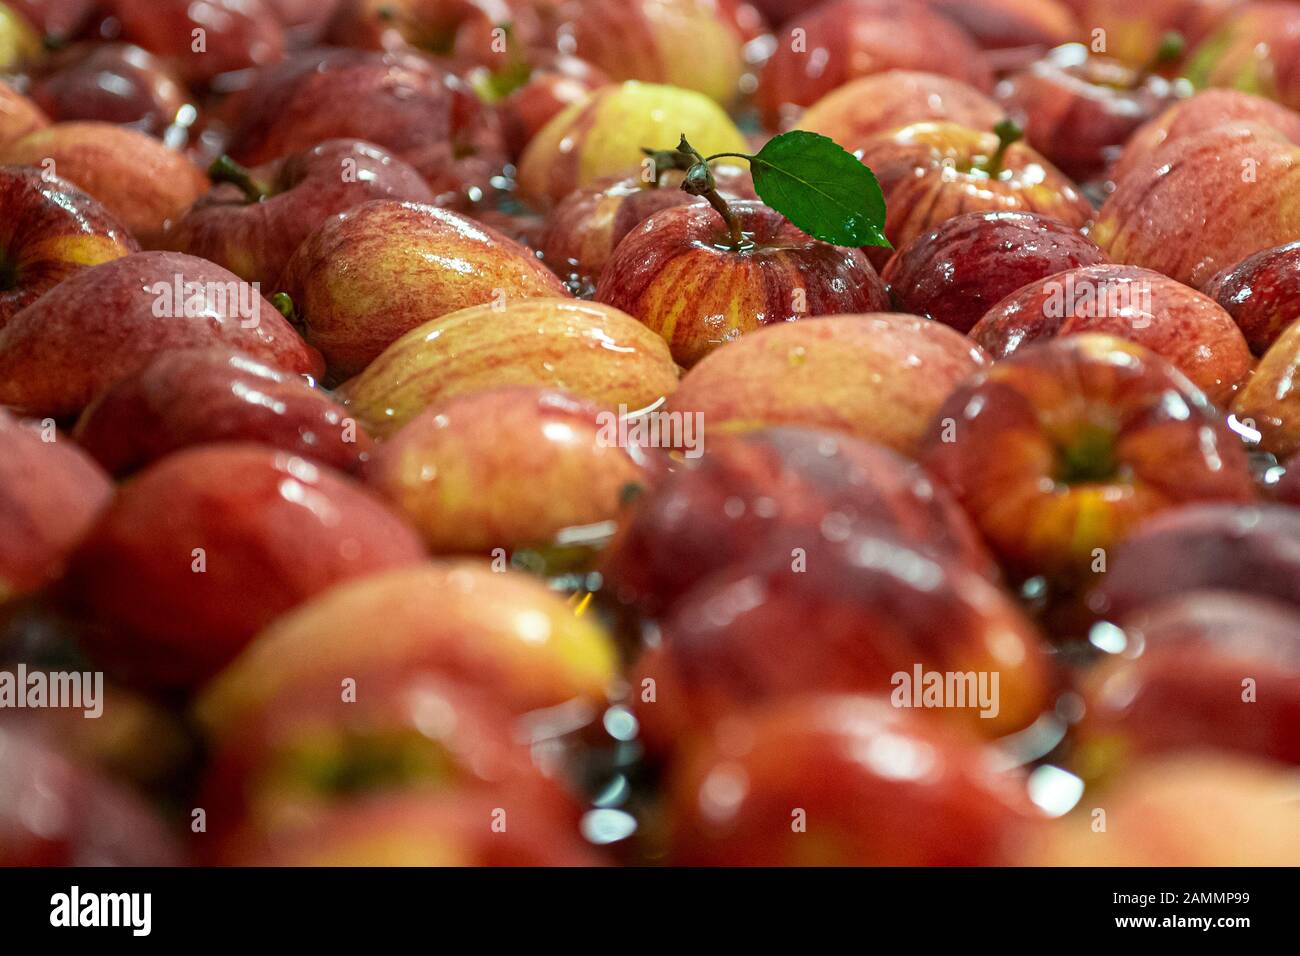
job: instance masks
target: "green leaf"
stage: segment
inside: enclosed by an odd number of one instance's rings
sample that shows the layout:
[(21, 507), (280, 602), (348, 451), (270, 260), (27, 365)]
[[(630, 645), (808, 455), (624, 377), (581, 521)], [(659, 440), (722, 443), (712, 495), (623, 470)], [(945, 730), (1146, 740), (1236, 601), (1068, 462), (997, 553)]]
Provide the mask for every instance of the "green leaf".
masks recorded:
[(855, 247), (870, 246), (891, 247), (883, 232), (886, 208), (879, 182), (867, 166), (828, 137), (806, 131), (795, 130), (774, 137), (750, 160), (755, 191), (766, 204), (781, 213), (795, 225), (815, 238), (835, 245)]

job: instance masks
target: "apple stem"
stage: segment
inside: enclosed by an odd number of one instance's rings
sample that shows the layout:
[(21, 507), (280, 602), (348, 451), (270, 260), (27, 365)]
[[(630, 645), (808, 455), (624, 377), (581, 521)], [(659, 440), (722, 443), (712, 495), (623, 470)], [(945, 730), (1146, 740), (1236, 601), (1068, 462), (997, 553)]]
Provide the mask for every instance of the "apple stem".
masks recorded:
[(223, 154), (214, 161), (209, 168), (208, 175), (213, 182), (222, 183), (230, 183), (239, 187), (250, 202), (260, 202), (270, 194), (270, 189), (264, 184), (255, 179), (250, 170), (235, 161), (227, 155)]
[(747, 243), (739, 220), (717, 190), (715, 181), (706, 159), (682, 135), (677, 151), (691, 158), (692, 162), (682, 183), (681, 188), (690, 195), (701, 196), (721, 215), (729, 230), (731, 247), (736, 250), (743, 249)]
[(674, 170), (687, 171), (695, 164), (695, 160), (690, 156), (675, 149), (669, 150), (657, 150), (643, 147), (642, 151), (652, 162), (652, 178), (642, 177), (642, 185), (647, 188), (658, 188), (662, 177), (666, 172)]
[(1185, 51), (1186, 47), (1185, 39), (1182, 34), (1177, 31), (1168, 31), (1162, 37), (1156, 52), (1150, 62), (1143, 68), (1135, 85), (1140, 85), (1165, 66), (1179, 59)]
[(292, 297), (286, 292), (276, 292), (269, 297), (269, 301), (284, 318), (293, 326), (301, 327)]
[(998, 122), (993, 131), (998, 136), (999, 142), (997, 150), (985, 163), (978, 167), (990, 177), (996, 177), (1002, 173), (1007, 152), (1011, 145), (1021, 140), (1024, 134), (1022, 128), (1012, 120), (1008, 119)]

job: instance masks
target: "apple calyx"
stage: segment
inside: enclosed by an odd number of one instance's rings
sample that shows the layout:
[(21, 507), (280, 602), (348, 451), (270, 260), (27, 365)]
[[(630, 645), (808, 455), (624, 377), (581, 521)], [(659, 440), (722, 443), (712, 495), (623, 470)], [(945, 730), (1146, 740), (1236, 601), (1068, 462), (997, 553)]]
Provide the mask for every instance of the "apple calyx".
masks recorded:
[(260, 202), (269, 197), (273, 191), (269, 185), (255, 178), (250, 170), (233, 160), (230, 156), (223, 154), (212, 163), (208, 170), (208, 176), (215, 183), (230, 183), (240, 188), (250, 203)]
[(1015, 143), (1023, 139), (1024, 133), (1022, 127), (1012, 120), (1007, 119), (996, 124), (993, 130), (999, 140), (998, 149), (984, 162), (974, 167), (992, 178), (997, 178), (1003, 172), (1006, 155), (1009, 148)]

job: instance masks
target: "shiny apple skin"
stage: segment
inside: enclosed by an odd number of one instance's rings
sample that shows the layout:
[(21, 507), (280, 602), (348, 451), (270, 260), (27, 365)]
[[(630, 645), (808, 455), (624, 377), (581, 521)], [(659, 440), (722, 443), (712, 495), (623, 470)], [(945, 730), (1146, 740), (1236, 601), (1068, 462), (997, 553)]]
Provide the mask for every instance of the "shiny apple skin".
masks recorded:
[(914, 123), (942, 121), (977, 129), (991, 129), (1007, 115), (1002, 106), (981, 90), (948, 76), (908, 70), (891, 70), (854, 79), (833, 90), (810, 106), (799, 119), (797, 128), (829, 136), (850, 152), (858, 150), (875, 137)]
[(497, 105), (504, 138), (511, 157), (518, 159), (534, 136), (555, 116), (571, 105), (585, 99), (591, 92), (611, 82), (606, 73), (583, 59), (567, 54), (534, 55), (529, 78), (522, 86), (506, 95)]
[[(670, 863), (681, 865), (715, 866), (850, 865), (993, 865), (1006, 862), (1037, 820), (1017, 772), (997, 773), (989, 750), (938, 724), (892, 708), (885, 701), (875, 698), (822, 696), (778, 704), (732, 720), (682, 758), (669, 780)], [(806, 810), (806, 832), (795, 832), (793, 809)]]
[(0, 607), (11, 598), (36, 590), (56, 578), (68, 553), (73, 550), (113, 495), (111, 481), (95, 461), (66, 436), (57, 433), (47, 442), (38, 423), (23, 423), (0, 408), (0, 445), (5, 451), (0, 457)]
[(269, 186), (269, 196), (257, 202), (250, 201), (238, 187), (227, 183), (219, 184), (167, 230), (164, 242), (170, 248), (213, 261), (250, 281), (259, 281), (268, 293), (274, 290), (291, 256), (308, 237), (329, 218), (368, 201), (383, 199), (432, 203), (434, 195), (414, 168), (380, 147), (358, 140), (328, 140), (300, 153), (279, 159), (251, 171), (255, 179)]
[(913, 316), (884, 313), (828, 317), (768, 327), (719, 349), (692, 369), (669, 399), (669, 411), (700, 412), (708, 432), (740, 432), (766, 426), (790, 425), (830, 429), (874, 441), (912, 457), (939, 406), (961, 382), (988, 362), (987, 353), (959, 333), (940, 324)]
[(0, 262), (5, 274), (0, 293), (0, 329), (4, 328), (22, 309), (78, 271), (140, 251), (135, 239), (107, 209), (69, 182), (31, 167), (0, 166)]
[(737, 435), (709, 435), (699, 460), (688, 459), (649, 491), (636, 497), (620, 518), (620, 528), (602, 556), (601, 571), (613, 596), (652, 614), (662, 614), (699, 583), (719, 571), (771, 551), (775, 542), (799, 535), (811, 542), (827, 533), (872, 532), (901, 541), (936, 560), (957, 564), (996, 580), (996, 565), (956, 501), (916, 464), (885, 447), (833, 432), (800, 428), (770, 428)]
[(471, 392), (508, 385), (528, 385), (558, 388), (608, 409), (634, 411), (652, 406), (676, 387), (678, 372), (663, 340), (627, 314), (600, 304), (570, 299), (540, 298), (510, 302), (500, 311), (488, 305), (464, 309), (420, 326), (393, 343), (359, 375), (340, 386), (339, 394), (373, 435), (384, 439), (429, 406)]
[(1300, 282), (1300, 241), (1257, 252), (1216, 275), (1201, 290), (1229, 313), (1242, 331), (1254, 354), (1263, 356), (1300, 315)]
[(259, 300), (256, 326), (246, 327), (238, 305), (229, 298), (223, 311), (214, 302), (199, 315), (187, 316), (174, 309), (172, 316), (157, 316), (154, 311), (159, 299), (152, 290), (159, 282), (171, 288), (179, 276), (183, 282), (239, 284), (238, 277), (207, 261), (170, 252), (142, 252), (80, 271), (16, 315), (0, 332), (0, 404), (32, 414), (60, 417), (76, 414), (108, 386), (138, 370), (160, 352), (189, 347), (224, 346), (244, 352), (286, 372), (319, 376), (324, 368), (319, 354), (305, 343), (268, 301)]
[[(263, 0), (109, 0), (109, 10), (120, 26), (121, 38), (163, 57), (187, 84), (207, 85), (222, 74), (262, 67), (279, 61), (284, 56), (284, 32), (279, 22)], [(204, 46), (202, 50), (195, 50), (194, 30), (203, 30)]]
[(991, 307), (1016, 290), (1032, 282), (1063, 271), (1104, 262), (1106, 258), (1097, 245), (1077, 230), (1055, 220), (1032, 212), (971, 212), (949, 219), (896, 252), (882, 274), (898, 310), (938, 321), (962, 332), (969, 332)]
[(499, 548), (510, 554), (522, 547), (550, 544), (562, 529), (611, 521), (618, 514), (621, 498), (630, 488), (644, 488), (667, 462), (655, 467), (660, 451), (614, 445), (602, 439), (601, 407), (554, 390), (517, 386), (469, 393), (427, 409), (379, 446), (365, 469), (366, 482), (404, 515), (434, 553), (489, 553)]
[(49, 126), (50, 120), (35, 103), (8, 83), (0, 80), (0, 148), (20, 139), (33, 131)]
[(1222, 87), (1235, 88), (1263, 95), (1293, 109), (1300, 107), (1300, 9), (1284, 2), (1253, 2), (1243, 4), (1228, 14), (1214, 32), (1206, 37), (1189, 55), (1184, 74), (1199, 88)]
[(1243, 447), (1202, 394), (1165, 361), (1139, 345), (1108, 336), (1084, 333), (1036, 345), (1001, 361), (951, 395), (936, 416), (918, 460), (950, 488), (1009, 571), (1022, 576), (1043, 575), (1070, 585), (1096, 567), (1097, 549), (1107, 554), (1149, 516), (1189, 501), (1208, 500), (1249, 503), (1256, 494)]
[(102, 121), (131, 127), (149, 135), (161, 137), (176, 123), (183, 107), (193, 102), (191, 95), (183, 88), (161, 60), (140, 47), (119, 43), (75, 45), (54, 55), (34, 80), (30, 92), (32, 99), (53, 119), (60, 122), (81, 120)]
[[(882, 0), (832, 0), (790, 18), (779, 28), (777, 49), (761, 70), (754, 100), (768, 129), (786, 129), (799, 108), (809, 106), (856, 77), (896, 70), (934, 70), (986, 92), (992, 85), (992, 75), (969, 36), (956, 24), (919, 4), (899, 6)], [(795, 42), (795, 29), (803, 30), (800, 44)]]
[[(1035, 342), (1087, 332), (1103, 333), (1135, 342), (1153, 351), (1183, 373), (1214, 402), (1224, 409), (1251, 372), (1252, 358), (1244, 337), (1230, 315), (1209, 297), (1160, 274), (1135, 267), (1104, 264), (1074, 269), (1033, 281), (996, 303), (969, 334), (996, 359), (1004, 358)], [(1070, 290), (1086, 289), (1094, 296), (1085, 308), (1063, 312)]]
[(886, 311), (890, 306), (885, 286), (862, 251), (817, 242), (760, 201), (742, 201), (729, 204), (753, 246), (740, 250), (730, 249), (727, 227), (715, 209), (698, 204), (674, 207), (655, 213), (630, 232), (614, 250), (596, 286), (595, 299), (633, 315), (666, 340), (677, 363), (688, 368), (720, 346), (763, 327), (830, 314)]
[(73, 433), (77, 442), (114, 475), (128, 474), (184, 447), (225, 442), (249, 442), (279, 449), (343, 471), (354, 471), (374, 447), (368, 435), (329, 394), (310, 385), (303, 377), (280, 371), (246, 355), (222, 349), (183, 349), (159, 353), (143, 368), (106, 389), (83, 412)]
[[(123, 487), (71, 561), (65, 581), (70, 601), (92, 618), (84, 639), (93, 658), (133, 685), (164, 692), (192, 689), (222, 669), (266, 624), (311, 596), (342, 581), (422, 560), (425, 553), (416, 535), (380, 501), (344, 476), (288, 453), (256, 445), (218, 444), (183, 450), (156, 462)], [(207, 570), (194, 571), (200, 548)]]
[(1074, 228), (1081, 228), (1095, 217), (1093, 208), (1075, 185), (1038, 153), (1022, 143), (1013, 144), (1007, 151), (1003, 170), (995, 177), (968, 167), (992, 156), (998, 145), (998, 137), (992, 133), (942, 122), (915, 124), (877, 137), (863, 145), (860, 158), (877, 175), (888, 206), (884, 233), (897, 250), (954, 216), (973, 211), (1026, 211), (1048, 216)]
[(1170, 142), (1120, 181), (1101, 209), (1091, 235), (1114, 262), (1151, 268), (1195, 288), (1248, 255), (1300, 238), (1300, 149), (1267, 126), (1227, 125)]
[(1297, 378), (1300, 373), (1300, 323), (1292, 323), (1276, 340), (1260, 360), (1252, 375), (1231, 406), (1235, 415), (1258, 431), (1260, 448), (1280, 458), (1288, 458), (1300, 451), (1300, 390), (1297, 386)]

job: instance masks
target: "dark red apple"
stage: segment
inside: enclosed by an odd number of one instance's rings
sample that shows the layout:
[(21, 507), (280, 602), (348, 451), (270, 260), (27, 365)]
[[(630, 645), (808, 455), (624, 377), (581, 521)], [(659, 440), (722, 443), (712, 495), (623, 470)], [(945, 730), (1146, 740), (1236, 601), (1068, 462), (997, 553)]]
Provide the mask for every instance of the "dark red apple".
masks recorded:
[(1300, 242), (1293, 242), (1256, 253), (1219, 273), (1202, 287), (1202, 291), (1227, 311), (1241, 329), (1252, 351), (1259, 356), (1264, 355), (1275, 341), (1300, 317)]
[[(513, 68), (526, 71), (526, 77), (497, 101), (497, 107), (505, 140), (510, 156), (517, 160), (533, 137), (547, 122), (569, 106), (585, 99), (590, 92), (611, 81), (606, 73), (584, 60), (568, 54), (536, 54), (530, 57), (531, 63)], [(492, 89), (493, 76), (487, 77), (488, 90)]]
[(107, 7), (116, 22), (121, 39), (146, 49), (164, 58), (185, 82), (199, 85), (211, 83), (223, 74), (259, 67), (278, 61), (284, 55), (284, 31), (279, 21), (263, 0), (108, 0)]

